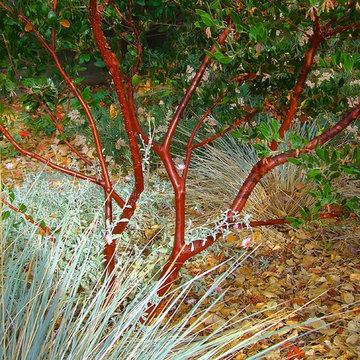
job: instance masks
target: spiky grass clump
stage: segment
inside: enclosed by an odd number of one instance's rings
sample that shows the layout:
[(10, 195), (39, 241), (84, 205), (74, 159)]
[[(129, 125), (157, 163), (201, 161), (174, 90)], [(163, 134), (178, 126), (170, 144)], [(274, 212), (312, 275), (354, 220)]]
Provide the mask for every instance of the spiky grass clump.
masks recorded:
[[(143, 256), (141, 247), (125, 249), (118, 254), (115, 282), (111, 296), (108, 298), (108, 281), (102, 273), (102, 248), (103, 235), (102, 204), (85, 182), (84, 188), (64, 179), (50, 180), (47, 176), (38, 183), (31, 182), (30, 189), (23, 189), (16, 192), (14, 201), (21, 203), (27, 199), (27, 208), (37, 219), (50, 214), (57, 209), (56, 216), (47, 216), (46, 221), (54, 220), (49, 225), (56, 230), (56, 244), (40, 234), (37, 227), (25, 221), (20, 214), (14, 213), (2, 223), (0, 270), (1, 301), (0, 312), (0, 360), (35, 360), (132, 359), (136, 360), (167, 359), (224, 359), (260, 340), (276, 334), (272, 329), (280, 324), (287, 314), (279, 313), (273, 318), (261, 319), (245, 317), (232, 323), (226, 322), (214, 327), (214, 321), (209, 321), (208, 317), (213, 314), (213, 307), (220, 297), (204, 310), (201, 304), (208, 298), (213, 298), (214, 290), (241, 262), (236, 261), (204, 291), (203, 295), (187, 314), (178, 321), (176, 311), (190, 289), (204, 274), (185, 283), (169, 295), (169, 307), (150, 325), (141, 325), (140, 318), (144, 316), (149, 304), (159, 300), (156, 294), (160, 285), (154, 279), (154, 268), (157, 264), (154, 258), (161, 259), (155, 249), (156, 256)], [(51, 190), (59, 186), (63, 201), (54, 190), (50, 198), (45, 191), (50, 186)], [(89, 199), (93, 199), (88, 213), (86, 205)], [(244, 326), (244, 320), (252, 325)], [(39, 192), (43, 192), (43, 197), (38, 197)], [(37, 199), (36, 206), (31, 204)], [(150, 199), (142, 199), (145, 203)], [(136, 224), (131, 227), (137, 229)]]
[[(146, 262), (139, 267), (134, 264), (139, 259), (126, 256), (121, 257), (118, 262), (116, 281), (110, 297), (108, 297), (108, 280), (97, 281), (89, 292), (81, 288), (81, 279), (86, 276), (86, 272), (92, 259), (89, 253), (94, 240), (94, 232), (88, 232), (76, 249), (64, 268), (59, 269), (58, 264), (67, 254), (66, 246), (60, 234), (55, 245), (46, 238), (39, 239), (35, 232), (31, 235), (27, 232), (19, 232), (15, 238), (11, 224), (3, 228), (1, 247), (0, 279), (1, 283), (0, 332), (0, 360), (52, 360), (65, 359), (72, 360), (95, 359), (147, 359), (221, 359), (235, 351), (248, 346), (272, 334), (270, 328), (284, 317), (259, 322), (243, 329), (239, 326), (231, 329), (232, 324), (226, 323), (214, 330), (210, 330), (206, 336), (201, 334), (197, 327), (210, 313), (215, 302), (203, 312), (199, 311), (200, 304), (229, 273), (223, 273), (205, 293), (202, 298), (180, 322), (173, 324), (170, 310), (185, 297), (195, 279), (183, 285), (169, 300), (170, 304), (166, 311), (150, 325), (141, 325), (140, 318), (144, 316), (149, 303), (154, 301), (159, 284), (153, 281), (146, 271)], [(61, 225), (64, 229), (70, 218), (64, 218)], [(189, 325), (189, 320), (195, 317), (196, 321)]]
[[(210, 146), (194, 155), (191, 167), (188, 197), (192, 204), (207, 204), (202, 207), (205, 219), (211, 214), (218, 213), (219, 209), (227, 209), (258, 159), (253, 148), (246, 145), (239, 145), (232, 137), (226, 137), (216, 142), (214, 146)], [(299, 168), (291, 164), (287, 164), (278, 167), (264, 177), (253, 191), (244, 209), (244, 213), (251, 214), (251, 219), (266, 219), (297, 215), (300, 209), (305, 206), (309, 207), (314, 203), (314, 199), (307, 193), (308, 189), (304, 181), (304, 177)]]

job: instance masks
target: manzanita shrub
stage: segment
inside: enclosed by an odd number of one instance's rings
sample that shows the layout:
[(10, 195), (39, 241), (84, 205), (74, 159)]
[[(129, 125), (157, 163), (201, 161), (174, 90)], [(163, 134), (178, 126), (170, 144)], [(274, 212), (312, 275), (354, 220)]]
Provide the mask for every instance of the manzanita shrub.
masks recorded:
[[(18, 86), (25, 91), (22, 101), (27, 112), (35, 114), (31, 123), (47, 133), (56, 129), (61, 140), (89, 167), (83, 172), (62, 166), (23, 147), (20, 138), (14, 135), (4, 117), (0, 123), (0, 131), (17, 151), (63, 173), (97, 184), (104, 194), (105, 238), (105, 262), (108, 273), (115, 276), (116, 244), (136, 210), (138, 200), (144, 189), (145, 168), (149, 165), (149, 150), (161, 161), (174, 191), (175, 228), (171, 254), (161, 273), (162, 285), (158, 293), (161, 297), (176, 279), (179, 271), (185, 262), (234, 229), (289, 223), (295, 226), (310, 220), (359, 215), (359, 198), (343, 198), (340, 189), (332, 189), (332, 180), (344, 175), (348, 180), (359, 179), (360, 153), (358, 147), (357, 123), (359, 118), (360, 62), (359, 55), (360, 9), (357, 1), (315, 0), (293, 1), (201, 1), (197, 2), (160, 0), (119, 2), (108, 0), (34, 2), (0, 1), (1, 28), (3, 33), (2, 66), (6, 65), (7, 72), (1, 74), (5, 91), (11, 97)], [(210, 148), (216, 140), (228, 133), (255, 151), (257, 159), (234, 199), (228, 199), (229, 207), (224, 209), (213, 226), (195, 237), (188, 233), (186, 206), (187, 182), (192, 156), (197, 150)], [(298, 217), (274, 219), (251, 219), (243, 210), (253, 190), (270, 171), (289, 163), (303, 167), (308, 179), (317, 184), (312, 193), (317, 200), (313, 209), (304, 208)], [(109, 106), (107, 94), (92, 95), (89, 87), (83, 88), (78, 68), (91, 60), (108, 70), (111, 91), (116, 95), (120, 112), (114, 115), (119, 125), (108, 124), (109, 128), (122, 127), (130, 158), (134, 181), (133, 191), (124, 199), (115, 191), (104, 152), (111, 138), (99, 134), (99, 126), (105, 115), (101, 109)], [(68, 140), (76, 131), (75, 123), (79, 114), (85, 116), (96, 152), (96, 161), (91, 161)], [(138, 95), (144, 87), (159, 87), (161, 96), (155, 94), (148, 103)], [(147, 107), (166, 108), (166, 119), (155, 118)], [(150, 39), (153, 34), (164, 36), (157, 47), (152, 46)], [(120, 218), (113, 218), (113, 205), (123, 209)], [(308, 123), (317, 128), (317, 133), (305, 131)], [(59, 105), (67, 105), (67, 115), (62, 114)], [(41, 129), (39, 118), (46, 119)], [(66, 50), (74, 54), (66, 59)]]

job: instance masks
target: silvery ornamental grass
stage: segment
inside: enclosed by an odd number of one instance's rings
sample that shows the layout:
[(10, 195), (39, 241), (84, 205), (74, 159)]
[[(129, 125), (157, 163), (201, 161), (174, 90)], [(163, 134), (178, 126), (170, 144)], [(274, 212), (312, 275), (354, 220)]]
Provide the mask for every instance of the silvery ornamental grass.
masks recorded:
[[(145, 317), (149, 304), (159, 300), (156, 294), (160, 285), (157, 281), (156, 262), (149, 265), (139, 247), (130, 257), (131, 249), (122, 251), (117, 262), (116, 281), (109, 296), (109, 281), (102, 272), (102, 254), (100, 245), (103, 238), (101, 207), (93, 207), (92, 218), (86, 227), (81, 217), (81, 205), (93, 193), (90, 189), (77, 189), (77, 204), (73, 207), (73, 199), (56, 204), (65, 209), (56, 223), (56, 243), (52, 243), (48, 237), (41, 236), (37, 227), (24, 221), (21, 214), (14, 213), (2, 223), (0, 271), (1, 291), (0, 322), (0, 360), (47, 360), (122, 359), (126, 360), (175, 359), (224, 359), (242, 349), (286, 329), (279, 326), (285, 315), (280, 311), (273, 317), (251, 322), (250, 326), (243, 325), (248, 316), (210, 328), (205, 332), (199, 327), (211, 313), (213, 308), (222, 298), (222, 293), (204, 310), (200, 309), (201, 302), (214, 293), (214, 289), (242, 263), (239, 259), (231, 259), (229, 270), (221, 274), (205, 292), (201, 298), (181, 320), (174, 321), (174, 317), (179, 306), (195, 282), (206, 273), (192, 279), (171, 292), (167, 295), (168, 305), (163, 313), (149, 324), (143, 324), (140, 320)], [(32, 198), (35, 186), (33, 181), (27, 191), (17, 191), (15, 195), (18, 202), (24, 202)], [(52, 201), (46, 194), (36, 202), (38, 214), (43, 214), (41, 208), (47, 208)], [(62, 181), (60, 193), (65, 194), (71, 181)], [(253, 359), (265, 356), (263, 352), (248, 358)], [(197, 318), (190, 324), (190, 318)]]

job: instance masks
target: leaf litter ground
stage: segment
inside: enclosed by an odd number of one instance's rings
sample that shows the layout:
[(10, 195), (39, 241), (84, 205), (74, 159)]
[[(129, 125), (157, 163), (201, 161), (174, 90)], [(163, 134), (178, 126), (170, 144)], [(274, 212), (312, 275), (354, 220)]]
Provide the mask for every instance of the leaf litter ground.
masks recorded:
[[(285, 226), (271, 229), (257, 229), (251, 232), (238, 231), (221, 240), (209, 251), (186, 264), (186, 272), (194, 276), (212, 268), (230, 257), (246, 253), (248, 257), (237, 270), (218, 287), (214, 291), (214, 298), (221, 293), (222, 299), (215, 306), (209, 317), (198, 326), (204, 334), (229, 321), (234, 321), (255, 313), (259, 314), (240, 322), (236, 326), (250, 327), (256, 322), (277, 319), (272, 327), (274, 331), (288, 325), (287, 329), (268, 339), (262, 340), (229, 358), (238, 360), (244, 359), (278, 342), (291, 337), (297, 337), (292, 341), (285, 342), (283, 346), (266, 355), (265, 359), (359, 359), (360, 351), (360, 226), (356, 221), (348, 220), (340, 224), (332, 219), (327, 225), (295, 230)], [(75, 165), (80, 169), (86, 170), (83, 164), (72, 157), (70, 150), (63, 144), (56, 143), (55, 137), (30, 136), (28, 129), (18, 128), (22, 133), (22, 143), (24, 147), (64, 166)], [(19, 156), (2, 160), (1, 167), (2, 180), (10, 186), (20, 186), (26, 174), (42, 169), (44, 165), (24, 156)], [(205, 278), (205, 282), (192, 290), (173, 316), (175, 322), (180, 320), (211, 284), (214, 277), (227, 270), (229, 265), (224, 264)], [(89, 158), (93, 158), (94, 150), (88, 147), (81, 137), (75, 137), (70, 141), (79, 147)], [(243, 250), (243, 242), (248, 236), (250, 240), (247, 249)], [(295, 326), (310, 319), (315, 319), (310, 325)], [(208, 298), (200, 307), (205, 308), (212, 299)], [(151, 227), (158, 224), (149, 224), (148, 234), (152, 233)], [(190, 322), (198, 320), (194, 316)]]

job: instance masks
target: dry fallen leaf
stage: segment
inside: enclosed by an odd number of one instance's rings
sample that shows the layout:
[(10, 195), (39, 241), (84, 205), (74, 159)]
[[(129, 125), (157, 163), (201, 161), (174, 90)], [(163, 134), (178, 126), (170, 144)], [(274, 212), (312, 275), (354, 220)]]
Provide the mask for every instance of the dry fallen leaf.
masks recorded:
[(349, 304), (354, 302), (354, 296), (350, 293), (346, 292), (348, 293), (343, 293), (341, 296), (342, 300), (346, 303)]
[(360, 273), (354, 273), (350, 274), (350, 280), (356, 282), (360, 282)]
[(29, 23), (27, 23), (24, 29), (26, 32), (31, 32), (29, 31), (33, 30), (33, 25)]
[(62, 19), (64, 20), (60, 20), (59, 22), (63, 27), (68, 28), (70, 27), (70, 22), (68, 20)]
[(231, 234), (226, 238), (227, 243), (228, 242), (234, 242), (238, 240), (238, 239), (235, 235)]
[(313, 256), (308, 255), (304, 256), (301, 263), (306, 267), (313, 266), (316, 260), (317, 259)]
[(111, 118), (116, 118), (118, 116), (119, 110), (115, 105), (111, 104), (109, 109), (109, 113)]

